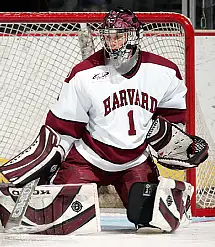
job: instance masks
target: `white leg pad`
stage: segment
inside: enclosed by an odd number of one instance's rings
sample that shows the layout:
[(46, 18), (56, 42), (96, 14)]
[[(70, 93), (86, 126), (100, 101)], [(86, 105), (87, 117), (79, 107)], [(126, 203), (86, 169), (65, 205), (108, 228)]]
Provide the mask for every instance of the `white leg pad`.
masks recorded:
[[(97, 188), (96, 184), (68, 184), (66, 185), (45, 185), (37, 186), (33, 194), (26, 212), (23, 218), (22, 224), (17, 233), (38, 233), (48, 235), (65, 235), (83, 233), (93, 233), (101, 231), (100, 222), (100, 217), (98, 197)], [(9, 215), (12, 211), (15, 204), (14, 202), (17, 198), (21, 189), (17, 188), (5, 188), (0, 190), (0, 213), (1, 217), (0, 221), (4, 227), (7, 222)], [(12, 229), (11, 232), (16, 231)]]
[(164, 231), (171, 232), (177, 229), (182, 222), (185, 227), (189, 224), (192, 217), (190, 207), (187, 206), (187, 202), (191, 199), (194, 189), (192, 185), (188, 183), (160, 177), (159, 179), (160, 181), (156, 193), (152, 218), (151, 222), (148, 223), (153, 226), (159, 228)]

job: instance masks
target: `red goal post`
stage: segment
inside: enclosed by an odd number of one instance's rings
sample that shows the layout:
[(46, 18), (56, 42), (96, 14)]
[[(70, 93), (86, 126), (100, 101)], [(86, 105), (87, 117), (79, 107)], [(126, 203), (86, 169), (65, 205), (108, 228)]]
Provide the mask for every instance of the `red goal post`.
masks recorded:
[[(70, 12), (60, 13), (0, 13), (0, 104), (1, 113), (0, 124), (0, 157), (4, 159), (8, 159), (17, 154), (29, 145), (37, 134), (40, 127), (50, 106), (56, 99), (60, 91), (63, 80), (72, 67), (93, 52), (101, 48), (97, 31), (101, 24), (105, 13), (78, 13)], [(158, 54), (168, 58), (178, 65), (185, 80), (188, 89), (187, 98), (188, 120), (186, 128), (189, 133), (195, 134), (195, 88), (194, 57), (194, 31), (189, 19), (180, 14), (174, 13), (142, 13), (138, 12), (137, 15), (144, 24), (144, 28), (141, 34), (141, 48)], [(215, 216), (214, 204), (198, 204), (197, 199), (198, 187), (195, 191), (192, 202), (192, 211), (194, 216)], [(172, 177), (178, 179), (184, 179), (196, 186), (196, 169), (189, 170), (185, 173), (171, 171), (160, 167), (162, 176)]]

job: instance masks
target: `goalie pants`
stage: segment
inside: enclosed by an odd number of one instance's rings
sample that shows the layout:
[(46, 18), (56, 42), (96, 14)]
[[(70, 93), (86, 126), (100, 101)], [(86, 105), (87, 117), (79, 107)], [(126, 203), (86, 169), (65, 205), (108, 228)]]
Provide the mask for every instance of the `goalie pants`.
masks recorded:
[(70, 154), (66, 161), (62, 162), (61, 167), (57, 173), (54, 179), (53, 184), (67, 184), (90, 183), (96, 183), (98, 187), (102, 186), (113, 185), (126, 208), (127, 204), (128, 196), (131, 185), (136, 182), (147, 182), (158, 183), (158, 179), (159, 173), (157, 167), (151, 158), (148, 158), (146, 161), (139, 165), (123, 171), (113, 172), (108, 172), (100, 169), (94, 166), (84, 159), (77, 151), (74, 146)]

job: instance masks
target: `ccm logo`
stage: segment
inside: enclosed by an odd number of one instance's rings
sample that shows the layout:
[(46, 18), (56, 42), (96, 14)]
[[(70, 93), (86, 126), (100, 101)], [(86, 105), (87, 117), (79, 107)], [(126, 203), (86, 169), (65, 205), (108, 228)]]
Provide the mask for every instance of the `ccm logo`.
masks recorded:
[[(50, 194), (50, 191), (48, 190), (35, 190), (33, 193), (33, 195), (45, 195)], [(14, 191), (11, 191), (11, 194), (14, 196), (19, 196), (20, 192), (21, 191), (16, 190), (12, 190)]]
[(93, 76), (93, 79), (98, 79), (96, 80), (105, 79), (109, 74), (109, 72), (102, 72), (104, 73), (100, 73)]

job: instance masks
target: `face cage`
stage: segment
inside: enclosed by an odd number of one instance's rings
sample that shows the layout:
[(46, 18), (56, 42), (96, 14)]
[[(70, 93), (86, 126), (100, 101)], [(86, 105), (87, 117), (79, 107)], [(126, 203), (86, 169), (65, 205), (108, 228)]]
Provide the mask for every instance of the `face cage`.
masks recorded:
[(139, 33), (136, 29), (132, 28), (128, 29), (129, 28), (123, 29), (108, 28), (106, 29), (99, 29), (101, 41), (105, 50), (109, 54), (110, 58), (117, 58), (120, 56), (124, 60), (126, 60), (130, 58), (133, 54), (132, 55), (133, 49), (134, 47), (138, 46), (139, 42)]

